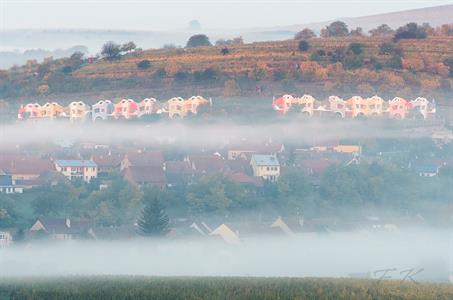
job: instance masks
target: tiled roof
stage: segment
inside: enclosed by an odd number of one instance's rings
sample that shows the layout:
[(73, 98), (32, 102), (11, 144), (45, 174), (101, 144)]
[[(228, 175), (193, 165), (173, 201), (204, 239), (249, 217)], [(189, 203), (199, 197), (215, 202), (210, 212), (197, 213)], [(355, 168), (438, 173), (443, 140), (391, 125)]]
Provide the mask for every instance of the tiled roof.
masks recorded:
[(93, 155), (92, 159), (98, 166), (99, 167), (119, 167), (125, 155), (121, 154), (107, 154), (105, 155)]
[(167, 173), (172, 174), (191, 174), (192, 172), (192, 170), (190, 164), (186, 161), (167, 161), (165, 164), (165, 169)]
[(158, 151), (153, 151), (155, 152), (135, 152), (127, 153), (127, 158), (132, 165), (139, 166), (149, 166), (160, 167), (162, 166), (164, 162), (164, 158), (162, 152)]
[(258, 154), (252, 156), (252, 161), (254, 161), (256, 165), (261, 166), (279, 166), (279, 163), (276, 157), (272, 155), (258, 155)]
[(250, 176), (244, 173), (234, 173), (227, 176), (234, 182), (240, 184), (251, 184), (259, 187), (264, 185), (261, 177), (256, 177)]
[(167, 181), (163, 169), (159, 167), (141, 166), (132, 166), (124, 171), (124, 177), (128, 180), (134, 183), (139, 184), (153, 184), (162, 186), (166, 184)]
[(226, 168), (226, 164), (222, 157), (213, 154), (211, 155), (188, 155), (187, 159), (195, 171), (197, 173), (201, 173), (212, 174), (219, 173), (223, 172)]
[(38, 157), (27, 156), (13, 155), (0, 155), (0, 170), (1, 170), (8, 174), (40, 174), (46, 171), (56, 170), (51, 160)]
[(56, 164), (62, 167), (97, 167), (97, 165), (94, 161), (90, 160), (56, 160), (55, 163)]

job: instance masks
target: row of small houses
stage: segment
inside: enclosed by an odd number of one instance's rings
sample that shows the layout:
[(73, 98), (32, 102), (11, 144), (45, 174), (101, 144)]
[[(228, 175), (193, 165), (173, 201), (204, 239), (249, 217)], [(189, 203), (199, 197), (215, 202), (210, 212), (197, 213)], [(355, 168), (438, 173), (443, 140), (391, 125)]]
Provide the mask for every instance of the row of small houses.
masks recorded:
[(24, 189), (63, 179), (76, 180), (82, 180), (88, 183), (97, 178), (102, 179), (108, 179), (112, 173), (119, 173), (130, 183), (138, 185), (152, 185), (164, 189), (170, 186), (181, 176), (190, 176), (208, 174), (224, 174), (239, 183), (250, 184), (258, 186), (262, 185), (264, 180), (276, 181), (280, 174), (280, 164), (277, 157), (277, 152), (270, 154), (261, 154), (247, 150), (241, 158), (237, 157), (239, 151), (232, 151), (231, 155), (238, 159), (226, 159), (218, 153), (210, 154), (197, 154), (187, 155), (184, 160), (176, 161), (165, 161), (162, 151), (146, 151), (122, 153), (108, 153), (92, 155), (90, 159), (61, 159), (45, 158), (16, 154), (0, 155), (0, 192), (9, 193), (22, 193)]
[[(181, 118), (198, 114), (200, 107), (212, 105), (211, 99), (207, 100), (201, 96), (193, 96), (187, 99), (176, 97), (162, 103), (153, 98), (146, 98), (139, 102), (129, 99), (123, 99), (117, 103), (107, 100), (101, 100), (91, 107), (82, 101), (73, 101), (66, 107), (54, 102), (49, 102), (42, 105), (35, 103), (29, 103), (19, 108), (18, 113), (18, 119), (49, 119), (68, 118), (72, 121), (78, 121), (90, 118), (94, 121), (112, 119), (123, 119), (140, 118), (144, 116), (156, 114), (167, 114), (171, 118)], [(295, 97), (291, 95), (284, 95), (273, 100), (272, 105), (277, 113), (285, 114), (292, 111), (302, 113), (310, 116), (321, 115), (331, 115), (343, 118), (384, 117), (395, 119), (403, 119), (410, 118), (426, 119), (434, 117), (436, 113), (436, 101), (429, 101), (425, 98), (419, 97), (411, 101), (398, 97), (385, 101), (377, 95), (366, 99), (356, 95), (346, 100), (335, 96), (330, 96), (327, 101), (319, 101), (309, 94), (301, 97)]]
[(359, 96), (354, 96), (346, 100), (336, 96), (331, 96), (325, 101), (319, 101), (310, 95), (305, 95), (301, 97), (295, 97), (291, 95), (283, 95), (283, 96), (273, 100), (273, 106), (274, 110), (281, 114), (286, 114), (290, 112), (298, 112), (309, 116), (332, 115), (341, 118), (387, 117), (393, 119), (405, 119), (409, 118), (424, 119), (429, 119), (434, 117), (436, 113), (436, 105), (435, 101), (429, 101), (425, 98), (419, 97), (414, 100), (407, 100), (400, 97), (396, 97), (388, 101), (383, 100), (380, 96), (375, 96), (368, 98), (363, 98)]
[(18, 111), (18, 120), (31, 119), (53, 119), (68, 118), (72, 121), (82, 121), (90, 118), (94, 121), (113, 119), (123, 119), (140, 118), (147, 115), (158, 114), (166, 114), (171, 118), (183, 118), (188, 116), (197, 114), (200, 106), (207, 106), (211, 104), (211, 100), (208, 100), (200, 96), (193, 96), (187, 99), (179, 97), (174, 97), (165, 102), (160, 102), (153, 98), (146, 98), (139, 102), (137, 102), (132, 99), (123, 99), (117, 103), (107, 100), (102, 100), (91, 106), (82, 101), (73, 101), (66, 107), (56, 102), (48, 102), (42, 105), (35, 103), (29, 103), (20, 107)]
[[(278, 216), (267, 221), (255, 222), (243, 222), (223, 223), (208, 221), (192, 221), (188, 220), (172, 222), (166, 238), (175, 239), (202, 239), (219, 240), (232, 245), (237, 245), (251, 237), (263, 236), (274, 237), (282, 236), (291, 237), (324, 234), (339, 232), (361, 231), (368, 232), (374, 231), (393, 232), (398, 232), (402, 229), (409, 227), (426, 225), (425, 219), (418, 215), (413, 217), (402, 217), (395, 220), (387, 220), (374, 216), (354, 221), (346, 221), (336, 218), (327, 218), (305, 219), (301, 216), (287, 217)], [(66, 218), (38, 218), (29, 229), (25, 230), (20, 238), (26, 241), (48, 239), (57, 241), (72, 240), (126, 240), (140, 237), (140, 228), (136, 225), (111, 226), (107, 227), (95, 226), (91, 221)], [(21, 236), (16, 229), (1, 229), (0, 234), (0, 248), (9, 246)]]
[[(282, 173), (293, 170), (303, 170), (307, 176), (320, 177), (329, 166), (359, 164), (362, 154), (361, 145), (348, 145), (328, 144), (287, 151), (283, 144), (275, 143), (266, 144), (231, 147), (224, 151), (213, 153), (191, 154), (187, 155), (181, 160), (165, 161), (162, 151), (140, 151), (121, 153), (113, 153), (104, 149), (101, 154), (90, 154), (90, 159), (69, 159), (47, 158), (26, 155), (12, 154), (0, 155), (0, 192), (7, 193), (21, 193), (26, 189), (67, 179), (72, 180), (82, 180), (88, 183), (99, 177), (102, 188), (107, 183), (112, 174), (121, 174), (123, 178), (132, 184), (140, 186), (145, 185), (155, 186), (161, 189), (165, 189), (179, 183), (182, 177), (191, 177), (199, 175), (212, 175), (221, 174), (230, 178), (233, 182), (261, 187), (265, 181), (276, 182)], [(439, 172), (440, 168), (446, 164), (442, 159), (437, 162), (421, 162), (415, 161), (408, 167), (421, 176), (436, 176)]]

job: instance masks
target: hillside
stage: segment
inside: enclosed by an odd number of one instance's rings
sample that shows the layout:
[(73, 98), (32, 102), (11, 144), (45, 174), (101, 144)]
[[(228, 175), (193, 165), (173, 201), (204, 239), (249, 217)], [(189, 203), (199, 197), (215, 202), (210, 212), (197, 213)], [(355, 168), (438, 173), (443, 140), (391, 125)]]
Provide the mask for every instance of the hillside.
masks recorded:
[[(449, 102), (453, 93), (453, 73), (447, 62), (453, 58), (453, 36), (430, 36), (426, 39), (402, 40), (394, 44), (390, 38), (367, 37), (317, 38), (309, 40), (309, 49), (305, 51), (298, 50), (298, 41), (292, 40), (230, 45), (225, 53), (220, 46), (207, 47), (166, 49), (138, 51), (123, 55), (120, 59), (111, 61), (104, 59), (73, 61), (69, 59), (51, 60), (41, 64), (33, 63), (0, 72), (0, 97), (16, 103), (27, 101), (31, 97), (45, 101), (52, 99), (66, 101), (79, 97), (90, 103), (106, 97), (113, 99), (124, 97), (167, 97), (200, 94), (210, 97), (227, 96), (251, 96), (270, 97), (285, 93), (301, 94), (308, 93), (321, 99), (334, 93), (346, 97), (356, 94), (367, 96), (378, 94), (387, 98), (397, 96), (413, 98), (421, 95), (443, 103)], [(139, 69), (138, 62), (148, 61), (150, 65)]]
[[(424, 8), (394, 12), (390, 13), (350, 18), (339, 18), (337, 19), (343, 21), (351, 28), (362, 27), (365, 32), (382, 24), (386, 24), (393, 28), (397, 28), (409, 22), (415, 22), (420, 24), (427, 23), (435, 27), (444, 24), (448, 24), (452, 22), (453, 9), (453, 5), (445, 5), (441, 6), (429, 7)], [(256, 31), (289, 31), (296, 32), (307, 27), (317, 31), (319, 31), (333, 21), (329, 20), (330, 21), (312, 23), (298, 24), (287, 26), (283, 26), (268, 28), (257, 28)]]

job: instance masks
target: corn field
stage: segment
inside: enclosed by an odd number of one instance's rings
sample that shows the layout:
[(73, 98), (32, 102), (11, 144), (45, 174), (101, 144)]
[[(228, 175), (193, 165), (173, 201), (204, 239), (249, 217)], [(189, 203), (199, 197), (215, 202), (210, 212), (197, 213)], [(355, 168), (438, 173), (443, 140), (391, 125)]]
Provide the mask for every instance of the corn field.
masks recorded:
[(0, 299), (44, 299), (48, 300), (57, 299), (177, 299), (207, 299), (211, 300), (222, 299), (328, 299), (334, 300), (365, 299), (375, 300), (384, 299), (421, 299), (425, 300), (434, 299), (453, 299), (453, 285), (447, 284), (438, 284), (416, 283), (396, 281), (382, 281), (359, 279), (278, 278), (274, 278), (192, 277), (174, 277), (170, 278), (130, 276), (94, 277), (29, 278), (19, 279), (0, 279)]

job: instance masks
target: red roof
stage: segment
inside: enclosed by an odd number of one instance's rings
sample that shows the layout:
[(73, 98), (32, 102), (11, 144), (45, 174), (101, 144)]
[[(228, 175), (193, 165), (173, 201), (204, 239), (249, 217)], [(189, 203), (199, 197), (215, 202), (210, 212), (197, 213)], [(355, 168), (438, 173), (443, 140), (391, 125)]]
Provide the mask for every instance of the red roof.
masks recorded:
[(123, 173), (126, 180), (133, 183), (140, 185), (145, 184), (155, 185), (161, 187), (161, 188), (165, 187), (167, 182), (165, 174), (162, 168), (157, 167), (143, 166), (132, 166), (127, 169)]
[(191, 166), (190, 166), (189, 162), (185, 161), (169, 161), (165, 163), (165, 169), (167, 173), (176, 174), (191, 174), (192, 172)]
[(121, 154), (108, 154), (106, 155), (94, 155), (93, 154), (92, 159), (100, 168), (105, 167), (119, 167), (125, 155)]
[(50, 159), (45, 159), (38, 157), (27, 156), (9, 155), (2, 155), (0, 158), (0, 169), (9, 174), (41, 174), (47, 171), (51, 171), (55, 169), (54, 165)]
[(226, 166), (225, 162), (221, 156), (212, 154), (213, 155), (188, 155), (187, 160), (190, 164), (193, 170), (197, 173), (213, 174), (217, 173), (221, 173), (226, 170)]
[(263, 186), (263, 182), (261, 178), (260, 177), (256, 177), (250, 176), (244, 173), (239, 173), (234, 173), (227, 176), (234, 182), (240, 184), (251, 184), (257, 186)]
[(152, 152), (133, 152), (127, 153), (125, 158), (127, 158), (132, 165), (137, 166), (147, 166), (162, 167), (164, 162), (164, 158), (162, 152), (160, 151), (154, 151)]

